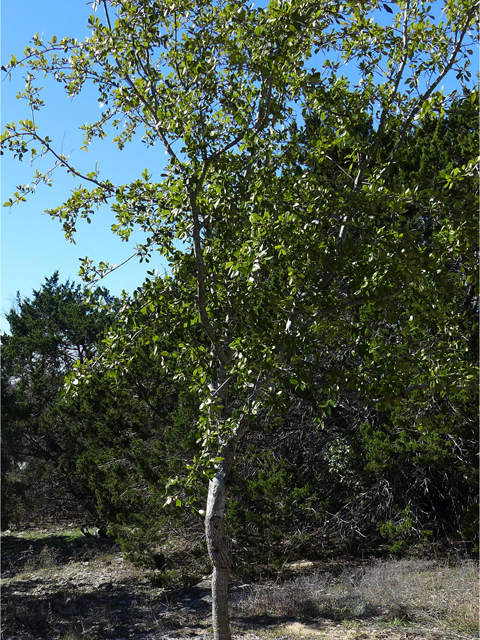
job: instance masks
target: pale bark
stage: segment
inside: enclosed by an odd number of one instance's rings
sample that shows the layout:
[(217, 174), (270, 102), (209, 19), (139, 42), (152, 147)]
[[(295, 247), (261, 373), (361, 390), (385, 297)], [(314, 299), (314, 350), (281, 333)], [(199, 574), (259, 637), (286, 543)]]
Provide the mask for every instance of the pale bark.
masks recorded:
[(227, 488), (227, 481), (233, 464), (238, 443), (248, 426), (247, 420), (240, 418), (235, 434), (231, 436), (219, 455), (224, 459), (219, 464), (215, 476), (209, 483), (209, 487), (205, 520), (205, 532), (209, 556), (213, 564), (212, 585), (212, 621), (215, 640), (231, 640), (228, 605), (228, 582), (232, 560), (224, 528)]
[(214, 635), (215, 640), (231, 640), (228, 601), (228, 591), (229, 569), (214, 568), (212, 578), (212, 619)]
[(224, 525), (226, 494), (226, 476), (220, 472), (210, 481), (205, 524), (206, 537), (209, 555), (213, 565), (212, 584), (212, 621), (215, 640), (231, 640), (228, 605), (228, 587), (229, 573), (232, 562), (224, 530)]

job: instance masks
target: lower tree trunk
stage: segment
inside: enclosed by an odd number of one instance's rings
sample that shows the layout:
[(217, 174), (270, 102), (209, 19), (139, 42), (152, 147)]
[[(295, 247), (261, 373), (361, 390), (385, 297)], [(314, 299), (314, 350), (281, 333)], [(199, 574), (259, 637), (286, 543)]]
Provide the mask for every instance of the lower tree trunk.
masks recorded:
[(229, 573), (232, 561), (224, 531), (224, 527), (226, 492), (226, 476), (220, 469), (214, 478), (210, 481), (205, 521), (206, 537), (209, 555), (213, 565), (212, 584), (212, 621), (215, 640), (231, 640), (228, 605), (228, 587)]
[(213, 565), (212, 584), (212, 620), (215, 640), (231, 640), (228, 605), (228, 581), (232, 560), (224, 529), (226, 504), (227, 482), (234, 459), (238, 443), (247, 428), (247, 420), (240, 419), (236, 432), (227, 442), (220, 453), (221, 460), (218, 465), (216, 475), (209, 481), (209, 486), (205, 520), (205, 528), (208, 553)]
[(226, 569), (214, 567), (212, 578), (212, 621), (215, 640), (231, 640), (228, 602), (228, 593), (229, 569)]

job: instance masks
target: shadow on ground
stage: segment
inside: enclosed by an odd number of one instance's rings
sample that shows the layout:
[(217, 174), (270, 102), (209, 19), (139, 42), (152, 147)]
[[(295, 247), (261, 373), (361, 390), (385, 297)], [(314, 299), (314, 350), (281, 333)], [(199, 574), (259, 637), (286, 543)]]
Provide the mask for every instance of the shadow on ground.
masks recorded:
[(2, 592), (2, 638), (29, 640), (80, 637), (84, 640), (101, 640), (111, 638), (133, 638), (149, 632), (160, 632), (167, 629), (169, 634), (187, 626), (201, 626), (202, 622), (209, 623), (210, 607), (208, 591), (189, 589), (175, 591), (156, 588), (144, 580), (137, 583), (133, 577), (118, 583), (108, 579), (103, 582), (93, 584), (87, 580), (60, 579), (54, 576), (35, 577), (5, 582)]
[(88, 561), (100, 553), (117, 551), (118, 548), (114, 541), (100, 538), (88, 538), (83, 536), (68, 534), (61, 535), (50, 535), (34, 538), (26, 538), (13, 535), (2, 535), (1, 571), (4, 577), (11, 577), (26, 570), (44, 567), (61, 565), (77, 561)]

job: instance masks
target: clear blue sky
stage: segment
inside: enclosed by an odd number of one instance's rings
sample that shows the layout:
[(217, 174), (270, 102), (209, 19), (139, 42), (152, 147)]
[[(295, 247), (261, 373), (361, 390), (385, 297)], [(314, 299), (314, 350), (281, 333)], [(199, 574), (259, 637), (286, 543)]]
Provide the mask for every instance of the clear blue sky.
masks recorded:
[[(3, 315), (10, 309), (17, 290), (24, 296), (28, 296), (58, 269), (62, 280), (78, 280), (79, 258), (88, 256), (97, 262), (101, 260), (119, 264), (134, 252), (134, 244), (142, 238), (138, 233), (126, 244), (111, 233), (112, 216), (108, 209), (100, 210), (92, 219), (91, 226), (80, 220), (75, 245), (65, 239), (60, 223), (43, 213), (45, 209), (59, 205), (80, 182), (58, 169), (54, 174), (53, 187), (42, 185), (22, 204), (9, 208), (2, 207), (1, 300), (2, 329), (9, 329)], [(55, 140), (71, 158), (72, 164), (88, 171), (93, 170), (96, 161), (101, 172), (100, 177), (119, 183), (137, 178), (146, 167), (154, 174), (161, 173), (165, 163), (164, 148), (147, 149), (141, 143), (128, 145), (122, 153), (106, 141), (92, 146), (89, 152), (80, 151), (81, 139), (78, 127), (87, 121), (96, 118), (99, 113), (96, 95), (93, 90), (69, 101), (59, 85), (54, 87), (46, 80), (45, 108), (36, 119), (43, 132)], [(82, 40), (88, 33), (87, 20), (93, 9), (84, 0), (2, 0), (2, 65), (8, 61), (12, 52), (18, 59), (34, 33), (43, 33), (46, 40), (53, 36), (74, 36)], [(124, 289), (131, 292), (142, 283), (147, 270), (162, 268), (159, 258), (155, 256), (149, 264), (139, 264), (135, 258), (106, 278), (103, 283), (112, 293), (119, 294)], [(30, 117), (24, 101), (15, 100), (15, 96), (23, 85), (21, 69), (10, 81), (2, 78), (2, 131), (6, 123)], [(14, 192), (16, 185), (30, 182), (35, 166), (31, 167), (28, 159), (21, 164), (6, 153), (2, 158), (1, 187), (1, 204)]]

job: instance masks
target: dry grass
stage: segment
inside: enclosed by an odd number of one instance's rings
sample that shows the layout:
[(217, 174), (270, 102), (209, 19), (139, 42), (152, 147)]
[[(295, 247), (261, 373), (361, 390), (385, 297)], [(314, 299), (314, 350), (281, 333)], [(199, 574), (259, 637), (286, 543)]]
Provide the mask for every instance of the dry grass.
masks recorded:
[[(200, 578), (205, 560), (200, 545), (194, 554), (184, 544), (170, 549), (172, 566), (158, 576), (146, 570), (134, 567), (121, 556), (118, 547), (95, 540), (86, 540), (79, 532), (70, 530), (4, 536), (3, 553), (3, 636), (7, 640), (184, 640), (211, 640), (210, 606), (201, 593), (181, 587), (194, 574)], [(281, 582), (257, 583), (233, 589), (232, 610), (236, 640), (360, 640), (458, 640), (478, 637), (478, 594), (477, 565), (472, 562), (443, 563), (414, 560), (397, 560), (341, 569), (334, 565), (331, 572), (320, 571), (311, 563), (300, 563), (288, 570), (303, 572), (295, 578)]]
[(250, 616), (329, 618), (335, 620), (360, 620), (373, 619), (410, 622), (429, 627), (434, 627), (477, 637), (479, 609), (478, 592), (478, 564), (466, 561), (451, 565), (424, 561), (400, 560), (379, 563), (366, 567), (344, 570), (337, 578), (327, 572), (304, 576), (278, 584), (255, 585), (235, 601), (234, 608), (236, 615)]

